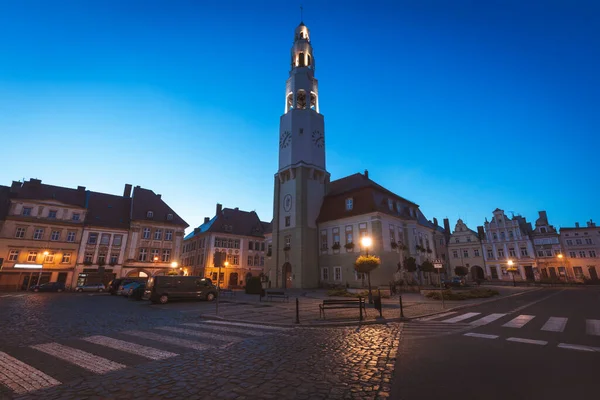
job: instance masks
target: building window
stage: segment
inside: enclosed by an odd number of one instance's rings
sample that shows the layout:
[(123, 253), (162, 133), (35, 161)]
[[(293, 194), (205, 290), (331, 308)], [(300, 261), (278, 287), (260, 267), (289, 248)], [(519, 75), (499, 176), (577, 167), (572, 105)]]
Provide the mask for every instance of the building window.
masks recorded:
[(460, 239), (459, 238), (455, 238), (455, 243), (460, 243)]
[(321, 250), (325, 251), (326, 250), (328, 249), (327, 232), (327, 230), (322, 230), (321, 233)]
[(43, 239), (44, 229), (40, 228), (36, 228), (38, 229), (35, 229), (33, 239), (39, 240)]
[(45, 255), (44, 263), (53, 263), (54, 261), (54, 257), (55, 253), (53, 252), (47, 252), (49, 253)]
[(31, 251), (28, 253), (27, 262), (36, 262), (37, 260), (37, 251)]
[(71, 259), (71, 253), (63, 253), (61, 263), (66, 264), (70, 263)]
[(488, 249), (487, 253), (488, 259), (494, 259), (493, 251)]
[(24, 207), (22, 210), (22, 215), (25, 216), (29, 216), (31, 215), (32, 207)]
[(16, 227), (15, 238), (24, 238), (26, 232), (26, 228), (18, 227), (17, 229)]
[(545, 256), (548, 257), (552, 257), (552, 250), (546, 250), (545, 252)]
[(166, 230), (165, 233), (165, 241), (171, 241), (172, 239), (173, 231), (171, 230)]
[(98, 233), (90, 233), (88, 237), (88, 244), (96, 244), (98, 239)]
[(480, 257), (480, 254), (479, 249), (474, 249), (473, 252), (474, 252), (474, 256), (476, 257)]
[(104, 246), (108, 246), (110, 242), (110, 234), (102, 234), (101, 237), (100, 244)]
[(504, 251), (503, 249), (499, 249), (497, 250), (498, 258), (504, 258)]
[(340, 237), (339, 228), (333, 228), (332, 233), (333, 231), (333, 244), (336, 245), (336, 244), (339, 245), (341, 240)]
[(159, 261), (160, 251), (159, 249), (151, 249), (151, 256), (150, 260), (155, 262)]
[(577, 256), (576, 257), (576, 252), (572, 251), (570, 252), (569, 253), (569, 257), (572, 258), (576, 258)]
[(506, 238), (505, 232), (501, 231), (503, 232), (500, 232), (500, 238), (503, 242)]
[(89, 252), (86, 252), (84, 258), (84, 262), (87, 263), (91, 264), (93, 261), (93, 253)]
[(70, 230), (67, 234), (67, 242), (74, 242), (75, 240), (75, 232), (71, 231)]
[(498, 237), (497, 233), (494, 232), (493, 235), (493, 239), (496, 240), (498, 239)]
[(516, 257), (516, 253), (514, 248), (509, 248), (509, 253), (510, 257)]
[(366, 274), (360, 273), (355, 270), (354, 272), (355, 280), (360, 280), (362, 281), (366, 278)]
[(596, 258), (597, 256), (595, 250), (590, 250), (589, 253), (589, 257), (592, 258)]
[(468, 249), (463, 249), (463, 257), (467, 258), (469, 257), (469, 253)]
[(72, 216), (72, 220), (75, 221), (79, 221), (80, 219), (80, 213), (73, 213)]
[(528, 257), (528, 253), (527, 248), (523, 247), (520, 248), (521, 256)]
[(509, 233), (509, 237), (510, 239), (514, 238), (514, 232), (511, 230), (509, 230), (508, 233)]
[(353, 209), (353, 198), (347, 198), (345, 202), (345, 207), (347, 211), (349, 211)]
[(453, 257), (455, 258), (459, 258), (459, 254), (457, 250), (453, 250)]
[(388, 207), (390, 211), (393, 211), (393, 201), (392, 199), (388, 199)]
[(544, 252), (543, 250), (539, 250), (537, 251), (538, 257), (544, 257)]
[(10, 250), (8, 258), (8, 261), (16, 261), (18, 260), (19, 250)]
[(172, 221), (173, 219), (173, 214), (169, 214), (171, 213), (167, 214), (167, 219), (168, 221)]
[(582, 240), (580, 239), (576, 239), (575, 241), (576, 245), (580, 245), (582, 244)]
[(48, 218), (55, 219), (56, 219), (57, 215), (57, 211), (55, 210), (49, 210)]
[(160, 229), (156, 229), (154, 233), (154, 240), (161, 240), (162, 236), (162, 230)]
[(585, 255), (585, 251), (579, 251), (579, 256), (580, 258), (584, 258), (586, 257)]
[(326, 281), (329, 280), (328, 268), (327, 267), (323, 267), (322, 270), (322, 280)]
[(162, 262), (169, 262), (171, 257), (171, 251), (168, 249), (164, 249), (162, 253)]
[(254, 258), (254, 265), (257, 266), (258, 266), (260, 262), (260, 258), (259, 255), (255, 255)]
[(583, 270), (581, 266), (577, 266), (573, 267), (573, 270), (576, 278), (581, 279), (582, 279), (584, 275), (583, 274)]
[(118, 264), (118, 254), (116, 253), (112, 253), (110, 257), (110, 263), (111, 265)]
[(572, 239), (568, 239), (567, 241), (566, 239), (566, 243), (568, 246), (572, 246), (573, 244), (573, 243)]
[(289, 227), (291, 224), (291, 217), (289, 216), (285, 216), (285, 227)]
[(290, 248), (291, 246), (291, 235), (287, 235), (286, 237), (285, 235), (284, 242), (284, 247), (286, 247)]
[(140, 248), (139, 252), (138, 261), (146, 261), (147, 259), (147, 249), (143, 248)]
[(249, 241), (248, 244), (248, 249), (250, 250), (254, 250), (254, 243), (253, 241)]
[(112, 243), (113, 247), (117, 247), (121, 246), (122, 242), (122, 235), (114, 235), (113, 237), (113, 241)]
[(335, 268), (334, 266), (334, 280), (337, 281), (341, 281), (342, 279), (342, 271), (340, 266), (336, 266)]
[(471, 236), (467, 237), (467, 242), (471, 242), (471, 237), (469, 237)]
[(147, 218), (153, 218), (153, 211), (147, 211)]
[(247, 265), (249, 266), (253, 266), (253, 256), (249, 255), (247, 261)]
[(97, 263), (99, 265), (104, 265), (106, 262), (106, 253), (100, 253), (98, 254)]
[(585, 243), (588, 244), (593, 244), (592, 239), (590, 238), (585, 238)]
[(51, 232), (51, 240), (54, 241), (58, 241), (60, 237), (60, 231), (57, 231), (55, 230)]

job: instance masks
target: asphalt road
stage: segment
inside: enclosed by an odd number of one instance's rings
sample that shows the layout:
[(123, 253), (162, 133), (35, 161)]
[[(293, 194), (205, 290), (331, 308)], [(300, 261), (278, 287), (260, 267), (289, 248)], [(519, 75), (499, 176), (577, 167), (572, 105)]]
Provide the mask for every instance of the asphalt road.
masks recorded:
[(600, 363), (600, 287), (545, 289), (420, 321), (405, 324), (395, 368), (391, 398), (396, 399), (594, 399), (600, 397), (598, 378)]

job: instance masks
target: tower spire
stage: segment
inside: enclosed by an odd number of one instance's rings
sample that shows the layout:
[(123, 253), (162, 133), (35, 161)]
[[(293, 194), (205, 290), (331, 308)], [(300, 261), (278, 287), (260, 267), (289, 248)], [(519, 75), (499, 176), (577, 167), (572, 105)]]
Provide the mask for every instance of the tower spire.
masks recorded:
[(300, 5), (301, 17), (301, 24), (303, 21), (303, 7), (304, 6)]

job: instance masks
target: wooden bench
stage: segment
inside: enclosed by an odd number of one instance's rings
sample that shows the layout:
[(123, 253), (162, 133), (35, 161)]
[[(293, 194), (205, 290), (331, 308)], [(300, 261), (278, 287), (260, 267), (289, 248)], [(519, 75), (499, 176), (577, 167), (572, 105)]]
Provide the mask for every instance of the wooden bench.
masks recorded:
[[(266, 290), (264, 293), (264, 297), (266, 297), (267, 301), (268, 301), (274, 298), (280, 298), (284, 300), (289, 302), (289, 297), (285, 292), (281, 291), (276, 291)], [(262, 295), (259, 300), (262, 301)]]
[(235, 296), (235, 292), (231, 289), (220, 289), (219, 293), (223, 296), (228, 296), (232, 297)]
[(320, 316), (325, 320), (325, 309), (340, 309), (355, 308), (359, 308), (359, 317), (361, 322), (363, 319), (363, 310), (366, 317), (365, 299), (362, 297), (351, 299), (329, 299), (323, 300), (323, 304), (319, 304)]

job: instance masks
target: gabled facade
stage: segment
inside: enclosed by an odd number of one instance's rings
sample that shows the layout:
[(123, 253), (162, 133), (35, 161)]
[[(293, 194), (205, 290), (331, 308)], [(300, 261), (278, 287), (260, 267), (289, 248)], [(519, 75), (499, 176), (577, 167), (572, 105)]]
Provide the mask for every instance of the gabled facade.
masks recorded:
[[(221, 204), (217, 204), (214, 218), (206, 217), (203, 224), (196, 228), (185, 237), (183, 245), (182, 262), (185, 270), (194, 275), (210, 277), (215, 283), (219, 282), (220, 286), (232, 288), (242, 287), (250, 276), (258, 276), (264, 271), (268, 249), (266, 237), (270, 234), (271, 223), (261, 222), (256, 212), (243, 211), (238, 208), (231, 209), (227, 208), (223, 209)], [(216, 252), (223, 253), (229, 265), (220, 269), (214, 265), (214, 257)]]
[(474, 280), (490, 278), (486, 273), (485, 264), (481, 241), (477, 232), (469, 229), (462, 219), (458, 220), (448, 242), (448, 252), (451, 272), (454, 276), (456, 267), (465, 267), (468, 272), (467, 278)]
[(53, 281), (64, 282), (68, 287), (72, 280), (86, 215), (86, 191), (84, 186), (73, 189), (44, 184), (38, 178), (23, 182), (13, 182), (10, 188), (2, 188), (0, 195), (0, 209), (3, 219), (0, 231), (0, 257), (4, 258), (0, 276), (0, 290), (13, 290), (26, 289), (33, 285)]
[(530, 235), (533, 242), (536, 260), (537, 270), (534, 270), (536, 280), (555, 279), (567, 280), (571, 281), (573, 277), (566, 267), (567, 260), (561, 247), (560, 240), (560, 236), (556, 229), (549, 223), (546, 211), (539, 211), (539, 216), (535, 223), (535, 228)]
[(535, 280), (535, 255), (532, 241), (529, 235), (532, 231), (531, 225), (524, 217), (518, 216), (509, 217), (500, 209), (495, 209), (491, 220), (484, 223), (484, 234), (483, 245), (487, 276), (494, 280), (512, 280), (513, 276), (509, 270), (509, 260), (513, 261), (513, 266), (517, 268), (514, 279), (521, 280)]
[(560, 238), (566, 259), (566, 264), (570, 275), (577, 281), (589, 280), (598, 281), (600, 273), (600, 230), (591, 219), (585, 227), (580, 227), (579, 223), (575, 223), (575, 227), (560, 228)]

